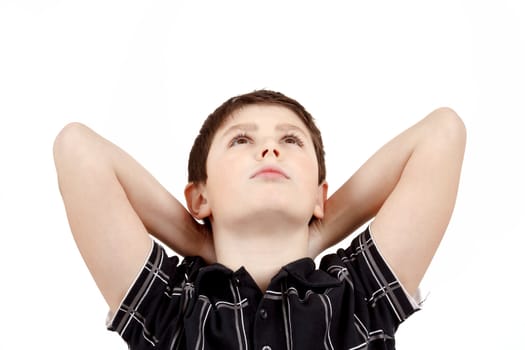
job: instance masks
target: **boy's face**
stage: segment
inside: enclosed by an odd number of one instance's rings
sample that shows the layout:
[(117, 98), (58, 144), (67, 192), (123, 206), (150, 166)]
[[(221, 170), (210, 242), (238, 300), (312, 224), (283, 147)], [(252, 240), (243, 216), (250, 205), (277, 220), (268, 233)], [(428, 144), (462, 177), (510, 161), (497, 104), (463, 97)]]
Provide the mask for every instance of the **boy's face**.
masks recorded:
[(314, 147), (308, 129), (294, 112), (284, 107), (275, 105), (248, 105), (234, 112), (217, 131), (212, 142), (207, 159), (207, 181), (202, 186), (202, 193), (213, 222), (232, 223), (269, 216), (260, 214), (277, 213), (294, 220), (303, 220), (307, 224), (313, 215), (319, 218), (323, 216), (323, 207), (326, 196), (326, 183), (318, 185), (318, 166)]

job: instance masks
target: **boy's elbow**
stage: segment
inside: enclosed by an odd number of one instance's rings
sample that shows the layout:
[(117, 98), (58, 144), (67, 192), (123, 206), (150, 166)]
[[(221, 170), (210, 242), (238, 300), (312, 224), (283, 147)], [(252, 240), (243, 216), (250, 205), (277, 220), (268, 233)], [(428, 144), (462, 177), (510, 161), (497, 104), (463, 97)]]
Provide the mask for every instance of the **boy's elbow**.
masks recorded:
[(451, 108), (447, 107), (441, 107), (430, 113), (437, 124), (437, 128), (434, 129), (434, 132), (439, 130), (439, 134), (447, 139), (447, 141), (451, 142), (460, 146), (464, 147), (466, 142), (466, 127), (464, 122), (460, 116)]
[(81, 142), (81, 136), (87, 128), (84, 124), (77, 122), (71, 122), (64, 126), (60, 131), (55, 138), (53, 145), (53, 153), (55, 161), (56, 162), (58, 158), (65, 155), (67, 151), (72, 151), (75, 145)]

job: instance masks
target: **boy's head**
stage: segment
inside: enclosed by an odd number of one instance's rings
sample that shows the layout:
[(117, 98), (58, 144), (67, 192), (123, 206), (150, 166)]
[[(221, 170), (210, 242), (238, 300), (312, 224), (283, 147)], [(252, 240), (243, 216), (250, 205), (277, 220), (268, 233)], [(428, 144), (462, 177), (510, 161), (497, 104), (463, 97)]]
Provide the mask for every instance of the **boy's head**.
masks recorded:
[(320, 185), (325, 179), (326, 173), (323, 144), (321, 134), (315, 123), (313, 118), (305, 108), (295, 100), (286, 96), (282, 93), (266, 90), (258, 90), (253, 92), (230, 98), (215, 110), (204, 122), (191, 150), (188, 163), (188, 182), (201, 183), (205, 183), (207, 179), (207, 170), (206, 166), (209, 150), (217, 130), (223, 125), (225, 120), (232, 115), (232, 113), (248, 105), (262, 104), (283, 106), (293, 111), (304, 124), (308, 130), (314, 146), (318, 165), (318, 181)]
[(206, 224), (210, 224), (209, 218), (232, 222), (255, 217), (260, 218), (269, 213), (277, 213), (290, 216), (284, 222), (306, 222), (313, 217), (322, 217), (324, 201), (326, 197), (324, 151), (320, 132), (316, 126), (312, 117), (298, 102), (278, 92), (261, 90), (234, 97), (226, 101), (209, 116), (204, 123), (190, 153), (188, 168), (188, 185), (185, 192), (189, 210), (195, 217), (204, 219)]

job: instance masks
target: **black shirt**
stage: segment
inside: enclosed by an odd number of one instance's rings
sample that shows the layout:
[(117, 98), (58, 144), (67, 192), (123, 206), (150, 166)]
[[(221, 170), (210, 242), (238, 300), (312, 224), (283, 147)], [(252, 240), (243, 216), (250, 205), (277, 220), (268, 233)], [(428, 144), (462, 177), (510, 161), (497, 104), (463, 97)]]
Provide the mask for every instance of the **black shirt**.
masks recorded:
[(299, 259), (284, 266), (273, 278), (264, 295), (244, 267), (234, 272), (219, 263), (207, 265), (201, 257), (186, 257), (180, 264), (177, 256), (169, 257), (160, 245), (154, 241), (150, 256), (113, 317), (108, 319), (107, 328), (119, 333), (131, 349), (256, 349), (260, 350), (303, 349), (395, 349), (394, 335), (399, 324), (420, 307), (405, 291), (379, 252), (368, 228), (353, 240), (350, 247), (322, 257), (319, 270), (311, 258)]

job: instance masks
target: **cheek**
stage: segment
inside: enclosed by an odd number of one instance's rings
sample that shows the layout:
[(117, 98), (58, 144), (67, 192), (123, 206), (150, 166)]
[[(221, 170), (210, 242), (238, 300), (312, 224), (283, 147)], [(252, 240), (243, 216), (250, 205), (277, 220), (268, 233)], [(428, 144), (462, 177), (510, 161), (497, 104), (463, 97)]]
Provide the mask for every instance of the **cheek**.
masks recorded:
[(317, 187), (318, 183), (318, 165), (316, 160), (312, 161), (312, 159), (310, 158), (305, 158), (300, 162), (300, 166), (301, 170), (300, 170), (303, 174), (305, 181), (309, 184), (314, 183)]
[(230, 156), (231, 157), (223, 157), (215, 159), (210, 160), (207, 164), (208, 176), (219, 178), (227, 178), (235, 175), (239, 170), (241, 166), (241, 162), (238, 158)]
[(232, 194), (238, 186), (239, 178), (238, 164), (234, 162), (228, 162), (224, 160), (218, 161), (213, 161), (208, 164), (209, 166), (207, 183), (210, 195), (215, 198), (223, 198), (229, 194), (228, 193)]

